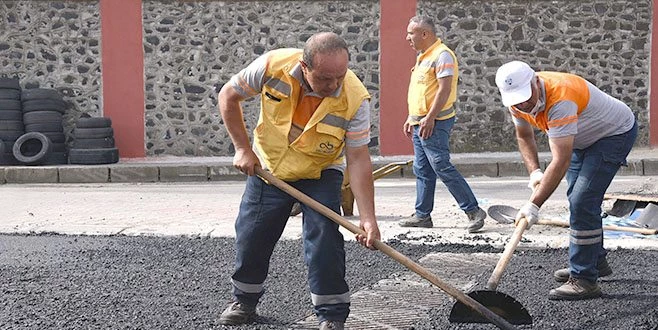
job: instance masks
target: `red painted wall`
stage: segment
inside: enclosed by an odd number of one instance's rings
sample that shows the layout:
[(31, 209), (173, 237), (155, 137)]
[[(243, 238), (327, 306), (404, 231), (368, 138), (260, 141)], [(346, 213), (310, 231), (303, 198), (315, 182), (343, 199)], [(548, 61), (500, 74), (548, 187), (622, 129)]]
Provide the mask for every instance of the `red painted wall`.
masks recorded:
[(410, 18), (416, 15), (416, 0), (380, 0), (381, 17), (380, 32), (380, 131), (379, 139), (380, 151), (382, 156), (395, 155), (413, 155), (412, 141), (403, 134), (402, 127), (408, 115), (407, 104), (407, 94), (410, 72), (415, 60), (415, 53), (406, 40), (406, 29)]
[(652, 29), (653, 33), (651, 34), (650, 71), (650, 78), (649, 93), (650, 97), (649, 102), (649, 143), (651, 147), (658, 147), (658, 35), (657, 31), (658, 25), (658, 6), (655, 0), (652, 3)]
[(100, 0), (102, 68), (102, 82), (103, 116), (111, 118), (116, 144), (122, 157), (145, 157), (144, 116), (145, 107), (144, 96), (144, 62), (142, 32), (142, 0)]

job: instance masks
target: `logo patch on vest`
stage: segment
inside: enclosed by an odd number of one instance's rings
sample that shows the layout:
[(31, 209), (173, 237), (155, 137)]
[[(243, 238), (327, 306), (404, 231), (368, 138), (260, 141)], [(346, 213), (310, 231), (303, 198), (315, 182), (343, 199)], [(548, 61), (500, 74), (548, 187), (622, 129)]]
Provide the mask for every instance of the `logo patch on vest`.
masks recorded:
[(334, 150), (335, 146), (331, 143), (327, 141), (328, 142), (321, 142), (316, 149), (316, 152), (318, 152), (326, 154), (330, 154), (334, 152)]

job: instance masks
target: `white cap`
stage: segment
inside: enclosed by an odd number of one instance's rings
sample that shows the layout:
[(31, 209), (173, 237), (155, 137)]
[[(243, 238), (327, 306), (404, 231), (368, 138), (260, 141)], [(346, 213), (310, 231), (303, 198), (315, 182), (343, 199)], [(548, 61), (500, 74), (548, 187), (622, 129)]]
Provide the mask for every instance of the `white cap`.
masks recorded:
[(497, 71), (495, 81), (500, 91), (503, 105), (507, 107), (521, 103), (529, 100), (532, 94), (531, 82), (535, 74), (534, 70), (529, 65), (524, 62), (518, 61), (512, 61), (501, 66)]

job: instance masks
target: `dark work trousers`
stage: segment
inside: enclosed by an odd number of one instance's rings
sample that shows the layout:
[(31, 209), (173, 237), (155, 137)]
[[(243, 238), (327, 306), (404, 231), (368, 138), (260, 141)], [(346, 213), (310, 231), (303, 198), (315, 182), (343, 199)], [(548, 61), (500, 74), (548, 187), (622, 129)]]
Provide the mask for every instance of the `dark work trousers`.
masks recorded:
[[(266, 183), (258, 177), (250, 176), (247, 180), (245, 191), (241, 203), (238, 217), (235, 224), (236, 236), (236, 259), (235, 270), (232, 276), (233, 292), (237, 300), (243, 304), (255, 306), (264, 292), (264, 285), (268, 272), (270, 259), (275, 245), (280, 238), (289, 217), (295, 199), (283, 191)], [(344, 241), (337, 224), (302, 203), (303, 217), (303, 230), (304, 258), (308, 268), (308, 279), (314, 308), (319, 321), (330, 320), (344, 321), (349, 313), (350, 295), (348, 286), (345, 280), (345, 260)], [(299, 180), (290, 184), (308, 196), (336, 212), (340, 212), (340, 191), (343, 178), (342, 172), (335, 170), (323, 170), (320, 179), (315, 180)], [(276, 288), (284, 291), (288, 288)]]

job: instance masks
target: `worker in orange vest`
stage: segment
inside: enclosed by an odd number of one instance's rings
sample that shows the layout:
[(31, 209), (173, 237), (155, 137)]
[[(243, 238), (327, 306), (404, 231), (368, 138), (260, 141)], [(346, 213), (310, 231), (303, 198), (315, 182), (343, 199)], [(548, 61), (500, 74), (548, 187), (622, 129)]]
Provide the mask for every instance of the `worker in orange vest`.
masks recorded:
[[(548, 297), (554, 300), (576, 300), (594, 298), (601, 295), (601, 290), (597, 283), (599, 277), (610, 275), (612, 271), (607, 262), (603, 241), (601, 207), (605, 192), (620, 167), (628, 165), (626, 159), (636, 139), (638, 128), (634, 114), (627, 105), (605, 93), (583, 78), (574, 74), (542, 71), (536, 72), (525, 62), (513, 61), (503, 65), (498, 69), (495, 80), (501, 94), (503, 105), (509, 108), (514, 124), (519, 150), (530, 176), (529, 187), (533, 189), (531, 196), (517, 214), (516, 219), (527, 218), (528, 228), (538, 221), (539, 209), (557, 188), (565, 174), (568, 184), (567, 194), (570, 208), (569, 268), (556, 271), (553, 276), (557, 282), (567, 282), (550, 291)], [(552, 159), (544, 172), (540, 166), (533, 127), (547, 133)]]

